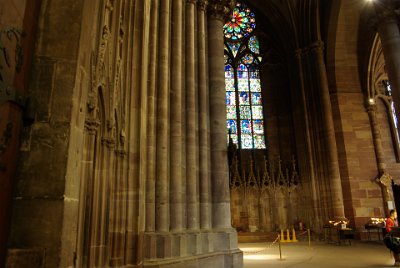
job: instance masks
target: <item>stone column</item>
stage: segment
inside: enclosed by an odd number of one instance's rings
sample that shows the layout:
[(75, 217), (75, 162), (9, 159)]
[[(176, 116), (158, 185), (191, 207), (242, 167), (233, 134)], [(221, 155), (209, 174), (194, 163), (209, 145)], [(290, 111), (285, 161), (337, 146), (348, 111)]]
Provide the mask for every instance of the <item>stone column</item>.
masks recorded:
[(160, 11), (159, 15), (160, 19), (159, 43), (158, 46), (159, 50), (158, 61), (157, 114), (157, 141), (156, 164), (156, 231), (165, 232), (169, 232), (169, 189), (168, 185), (169, 179), (169, 171), (168, 167), (169, 159), (169, 85), (169, 56), (170, 42), (169, 38), (170, 24), (170, 0), (160, 1)]
[(380, 37), (387, 71), (392, 91), (392, 95), (396, 111), (397, 118), (400, 118), (400, 40), (399, 17), (390, 2), (388, 3), (381, 3), (381, 0), (380, 3), (375, 4), (377, 15), (377, 28), (379, 36)]
[(383, 150), (381, 137), (378, 124), (376, 118), (376, 113), (377, 109), (375, 104), (370, 104), (367, 108), (368, 113), (372, 130), (373, 140), (375, 153), (376, 155), (379, 174), (378, 175), (377, 181), (381, 187), (383, 200), (384, 204), (384, 211), (385, 215), (389, 215), (389, 211), (388, 204), (389, 201), (393, 201), (393, 196), (392, 189), (391, 185), (392, 181), (391, 177), (386, 172), (386, 164), (384, 158), (384, 154)]
[[(310, 181), (311, 201), (312, 211), (316, 220), (316, 224), (315, 228), (319, 231), (322, 225), (320, 217), (320, 213), (318, 211), (318, 206), (317, 187), (315, 179), (315, 175), (314, 160), (312, 150), (312, 145), (310, 132), (309, 115), (307, 102), (306, 98), (304, 77), (303, 72), (304, 72), (303, 67), (302, 54), (302, 50), (298, 49), (295, 54), (298, 67), (299, 80), (301, 92), (300, 91), (302, 109), (304, 117), (305, 131), (304, 135), (306, 139), (305, 142), (305, 147), (307, 155), (305, 160), (308, 169)], [(311, 217), (308, 219), (306, 219), (310, 225), (311, 222)]]
[(227, 145), (226, 113), (225, 92), (224, 69), (224, 37), (222, 32), (224, 23), (224, 15), (229, 9), (229, 3), (232, 1), (219, 1), (215, 0), (209, 2), (208, 31), (208, 41), (209, 83), (210, 119), (211, 173), (212, 187), (213, 217), (212, 222), (214, 228), (231, 228), (230, 199), (228, 168)]
[[(0, 61), (3, 65), (0, 68), (0, 90), (4, 91), (12, 89), (10, 95), (15, 96), (15, 100), (0, 102), (0, 109), (1, 118), (0, 127), (1, 142), (0, 161), (0, 267), (5, 266), (6, 252), (8, 236), (10, 228), (11, 210), (11, 203), (16, 166), (20, 143), (20, 134), (23, 128), (23, 107), (26, 103), (26, 97), (28, 90), (29, 76), (36, 38), (36, 29), (41, 5), (41, 1), (24, 1), (16, 3), (11, 0), (6, 0), (0, 2), (0, 8), (6, 11), (0, 19), (0, 25), (2, 49)], [(6, 52), (9, 56), (6, 60)]]
[(187, 157), (186, 161), (187, 195), (187, 229), (192, 230), (199, 229), (199, 215), (198, 190), (197, 157), (197, 142), (196, 127), (197, 123), (196, 116), (196, 88), (195, 79), (196, 79), (195, 70), (195, 0), (186, 0), (186, 40), (185, 44), (186, 64), (186, 80), (186, 153)]
[(209, 94), (207, 86), (207, 77), (206, 40), (206, 24), (205, 20), (206, 14), (205, 14), (207, 2), (206, 0), (199, 0), (198, 3), (197, 17), (198, 31), (197, 30), (198, 38), (198, 94), (199, 116), (199, 163), (200, 171), (199, 169), (200, 201), (200, 227), (203, 229), (209, 229), (211, 226), (211, 210), (210, 203), (211, 199), (210, 186), (210, 175), (209, 171), (210, 161), (209, 130), (209, 99), (208, 101)]
[(326, 153), (330, 186), (330, 190), (332, 195), (332, 200), (333, 216), (338, 219), (345, 218), (342, 188), (339, 168), (338, 155), (335, 134), (332, 109), (329, 89), (328, 84), (323, 52), (324, 46), (323, 42), (317, 40), (310, 48), (314, 57), (316, 69), (315, 70), (317, 74), (319, 83), (319, 89), (321, 92), (322, 109), (324, 120), (324, 130), (326, 145)]
[(171, 110), (171, 114), (170, 118), (171, 122), (170, 135), (171, 142), (170, 167), (171, 171), (170, 176), (170, 229), (173, 231), (178, 231), (182, 229), (183, 218), (182, 213), (183, 202), (182, 197), (182, 141), (182, 123), (183, 119), (182, 102), (182, 81), (181, 77), (182, 69), (182, 41), (183, 31), (182, 0), (173, 0), (172, 5), (172, 28), (171, 30), (172, 34), (171, 41), (172, 45), (171, 50), (171, 87), (170, 92)]
[(155, 232), (155, 182), (156, 176), (155, 172), (156, 160), (155, 162), (156, 154), (156, 93), (157, 53), (158, 20), (159, 5), (158, 0), (153, 0), (151, 4), (150, 23), (149, 52), (149, 69), (148, 92), (148, 118), (147, 141), (147, 164), (146, 199), (146, 223), (145, 232)]

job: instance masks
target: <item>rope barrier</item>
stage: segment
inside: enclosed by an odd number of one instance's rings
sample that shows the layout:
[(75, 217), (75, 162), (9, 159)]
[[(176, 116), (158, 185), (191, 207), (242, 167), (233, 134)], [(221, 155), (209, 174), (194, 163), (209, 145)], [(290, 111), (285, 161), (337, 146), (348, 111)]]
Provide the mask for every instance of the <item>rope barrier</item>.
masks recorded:
[(261, 250), (251, 251), (243, 251), (244, 254), (256, 254), (266, 251), (271, 248), (274, 244), (280, 240), (280, 235), (278, 234), (275, 240), (272, 242), (265, 248)]
[[(281, 235), (279, 234), (277, 234), (277, 236), (275, 240), (269, 244), (266, 248), (259, 250), (251, 251), (247, 251), (243, 250), (243, 253), (246, 254), (257, 254), (265, 252), (274, 246), (278, 241), (280, 242)], [(310, 230), (308, 228), (307, 230), (299, 234), (298, 235), (298, 236), (302, 236), (303, 235), (308, 234), (308, 236), (310, 236), (309, 233)], [(310, 240), (309, 242), (310, 245)], [(310, 237), (308, 238), (310, 239)]]

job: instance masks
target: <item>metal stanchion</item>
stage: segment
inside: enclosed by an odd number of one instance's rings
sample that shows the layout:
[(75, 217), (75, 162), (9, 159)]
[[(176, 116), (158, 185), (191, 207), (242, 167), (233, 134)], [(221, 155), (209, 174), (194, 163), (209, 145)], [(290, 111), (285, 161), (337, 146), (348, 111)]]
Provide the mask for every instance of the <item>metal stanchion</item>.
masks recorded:
[(310, 248), (311, 245), (311, 241), (310, 230), (311, 229), (307, 228), (308, 238), (308, 242)]
[(281, 245), (281, 241), (280, 240), (282, 239), (278, 239), (278, 243), (279, 249), (280, 259), (278, 260), (283, 260), (282, 257)]

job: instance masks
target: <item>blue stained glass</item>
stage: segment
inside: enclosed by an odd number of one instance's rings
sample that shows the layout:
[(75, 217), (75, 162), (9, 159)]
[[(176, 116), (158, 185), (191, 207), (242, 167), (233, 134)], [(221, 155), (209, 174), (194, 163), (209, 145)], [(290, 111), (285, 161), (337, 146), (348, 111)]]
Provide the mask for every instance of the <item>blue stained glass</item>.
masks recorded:
[(258, 40), (256, 36), (252, 36), (249, 38), (248, 45), (249, 49), (254, 53), (259, 54), (259, 44)]
[(262, 103), (261, 97), (261, 93), (251, 93), (251, 104), (254, 105), (261, 105)]
[(232, 53), (235, 58), (237, 54), (240, 46), (240, 43), (236, 43), (228, 42), (227, 43), (229, 47), (232, 52)]
[(243, 119), (250, 119), (251, 117), (251, 115), (250, 106), (239, 106), (240, 114), (240, 118)]
[(246, 54), (246, 55), (242, 57), (242, 62), (247, 65), (249, 65), (253, 63), (254, 59), (253, 55), (249, 54)]
[(249, 93), (245, 92), (240, 92), (239, 95), (239, 105), (250, 105), (249, 97)]
[(232, 66), (230, 65), (225, 65), (225, 78), (234, 78), (234, 70)]
[(263, 120), (253, 120), (253, 126), (254, 134), (261, 135), (265, 134), (264, 133), (264, 131)]
[(251, 125), (250, 120), (241, 120), (241, 132), (246, 134), (250, 134), (252, 133), (251, 129)]
[(262, 107), (263, 106), (252, 106), (252, 114), (254, 119), (261, 119), (263, 118)]
[(247, 149), (252, 149), (253, 147), (252, 140), (252, 136), (249, 134), (242, 134), (241, 137), (241, 142), (242, 148)]
[(235, 92), (226, 92), (226, 105), (236, 105)]
[(227, 111), (227, 119), (235, 119), (237, 118), (236, 111), (236, 106), (228, 106), (226, 107)]
[(236, 120), (229, 119), (231, 120), (227, 120), (227, 126), (228, 132), (230, 129), (231, 133), (232, 134), (237, 134), (237, 127)]

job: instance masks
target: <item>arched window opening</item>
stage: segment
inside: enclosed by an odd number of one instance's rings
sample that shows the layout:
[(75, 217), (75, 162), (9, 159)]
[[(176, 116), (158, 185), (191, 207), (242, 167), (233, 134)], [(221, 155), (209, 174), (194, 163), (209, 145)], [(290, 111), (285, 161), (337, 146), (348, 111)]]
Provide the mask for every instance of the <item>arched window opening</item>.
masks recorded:
[(232, 14), (231, 19), (224, 25), (225, 45), (225, 50), (224, 54), (225, 62), (225, 78), (228, 140), (231, 140), (239, 149), (266, 149), (264, 119), (260, 79), (260, 65), (262, 58), (259, 51), (259, 41), (254, 32), (256, 26), (254, 13), (244, 4), (237, 2)]
[[(390, 103), (390, 110), (391, 118), (393, 122), (394, 129), (395, 135), (397, 142), (395, 143), (400, 144), (399, 132), (398, 125), (398, 120), (396, 114), (396, 112), (393, 100), (391, 98)], [(382, 80), (382, 83), (384, 87), (384, 94), (389, 97), (393, 96), (392, 95), (392, 92), (390, 84), (388, 80)]]

